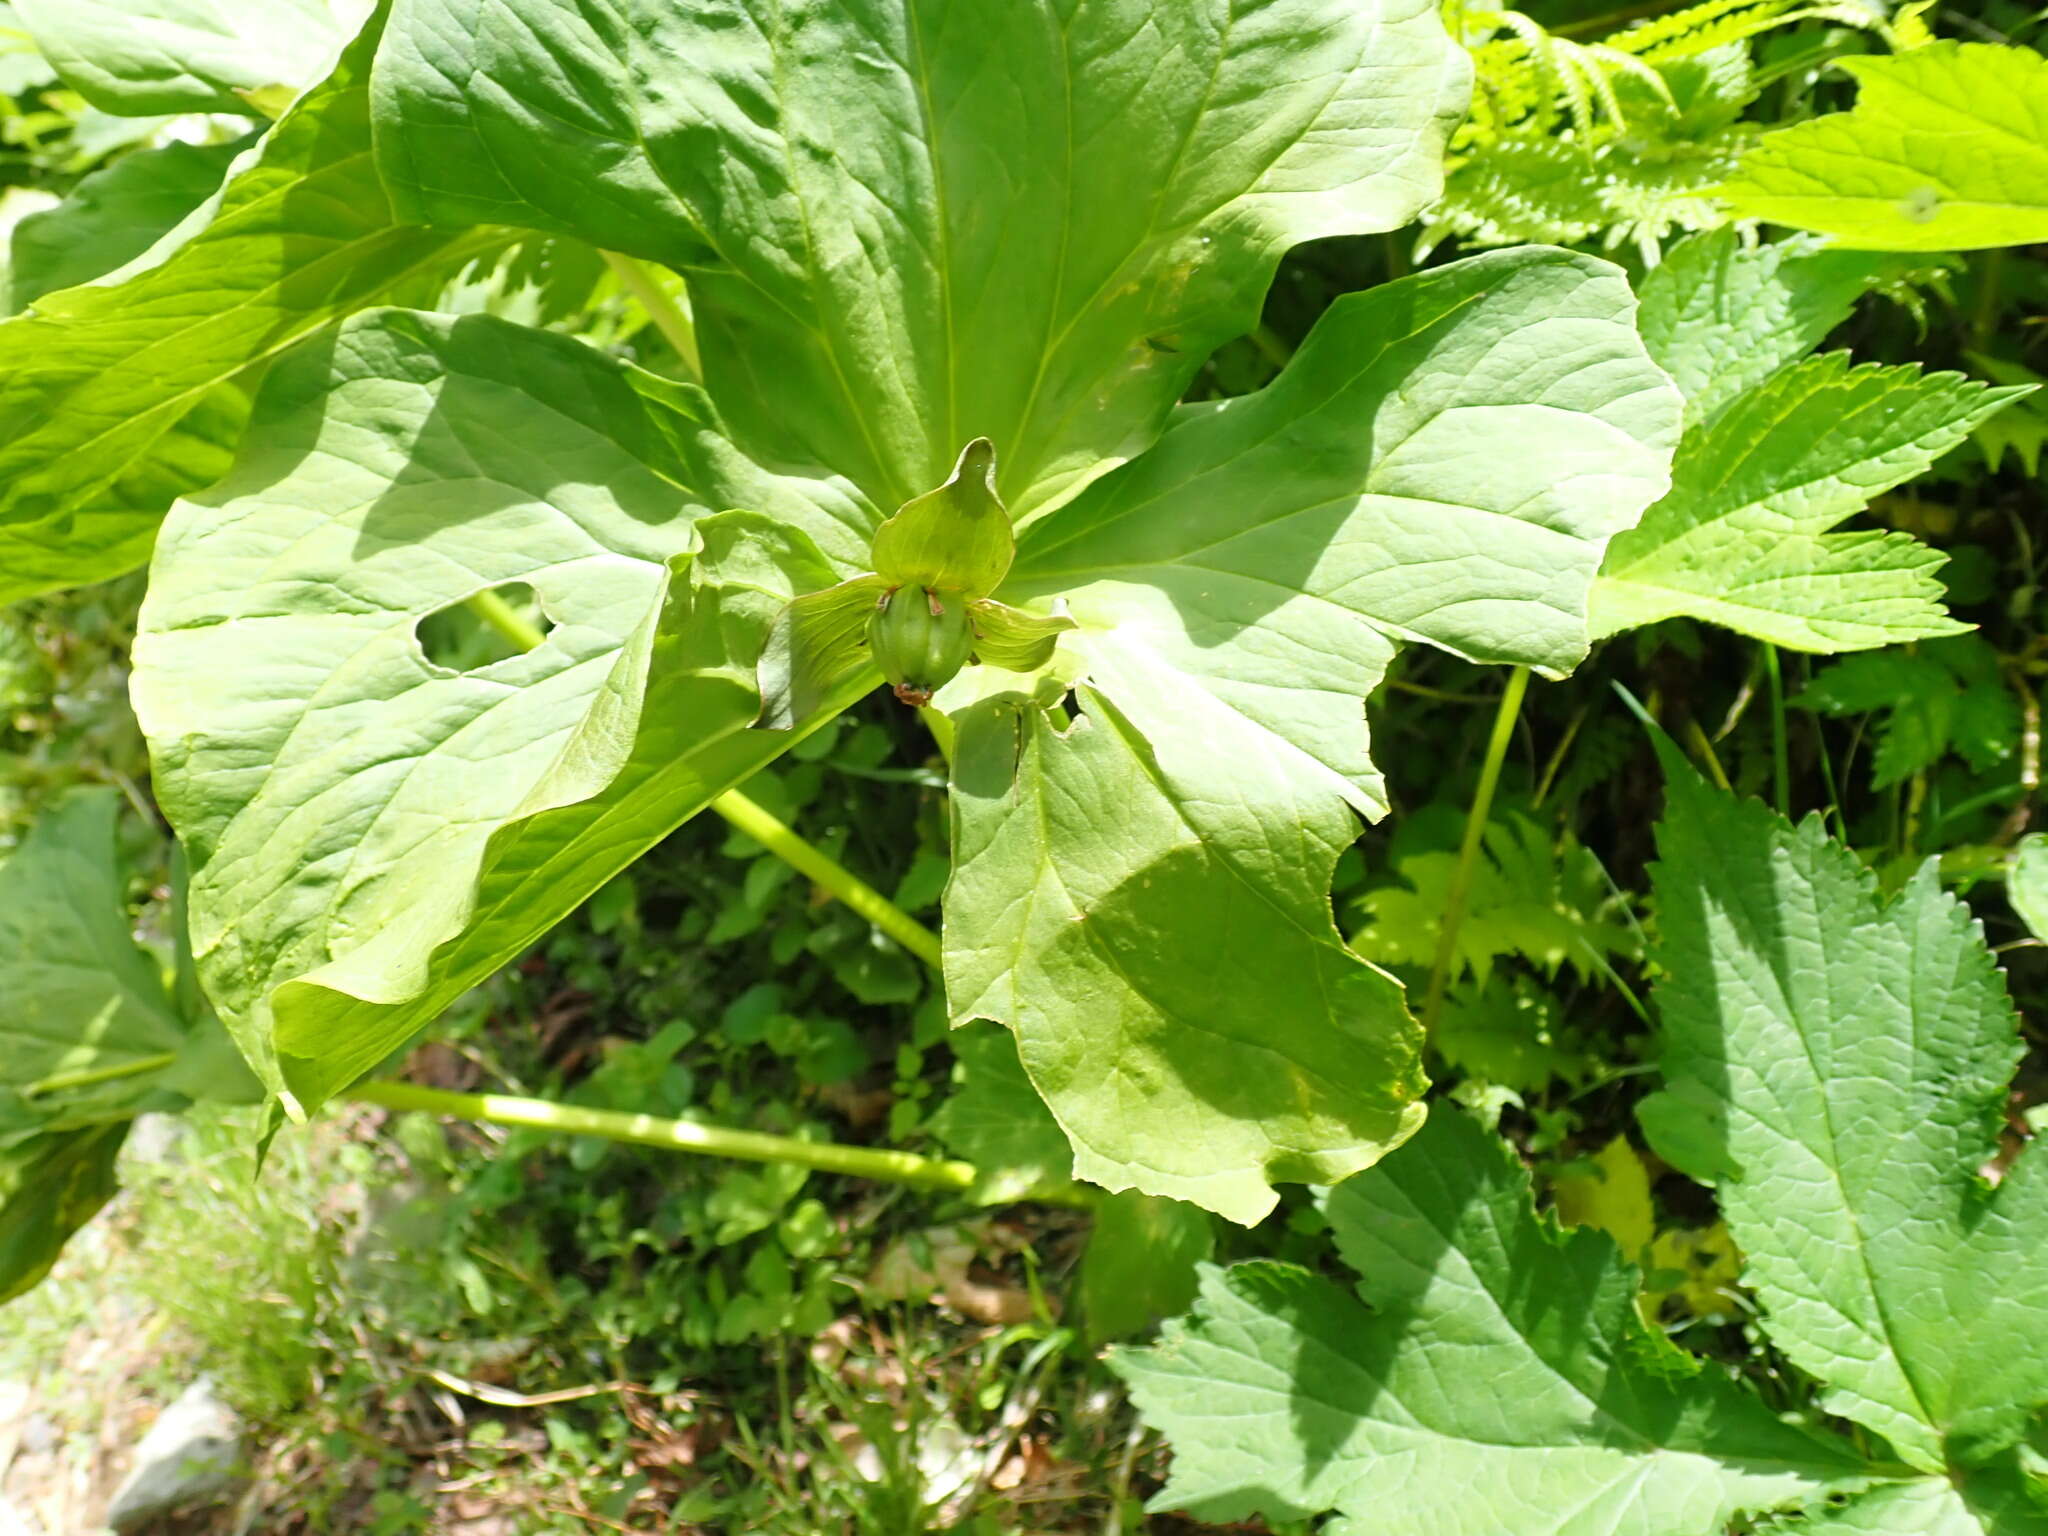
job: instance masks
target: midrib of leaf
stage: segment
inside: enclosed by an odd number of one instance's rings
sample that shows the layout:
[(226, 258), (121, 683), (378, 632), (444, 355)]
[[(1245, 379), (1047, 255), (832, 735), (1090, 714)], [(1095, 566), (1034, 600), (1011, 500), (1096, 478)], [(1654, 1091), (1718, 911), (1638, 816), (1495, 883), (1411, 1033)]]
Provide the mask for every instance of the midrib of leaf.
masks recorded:
[[(799, 322), (818, 339), (838, 385), (841, 400), (856, 423), (879, 478), (893, 479), (889, 458), (880, 453), (869, 417), (854, 392), (843, 366), (837, 335), (815, 320)], [(811, 211), (795, 161), (788, 131), (778, 131), (775, 138), (781, 150), (790, 195), (795, 202), (803, 232), (806, 268), (813, 296), (825, 288), (823, 270), (819, 264)], [(772, 63), (775, 94), (784, 127), (790, 122), (783, 43), (786, 33), (786, 17), (782, 0), (771, 0), (774, 28), (764, 39)], [(899, 504), (916, 494), (911, 487), (891, 486), (885, 504)], [(748, 286), (759, 292), (759, 285), (748, 278)], [(688, 205), (678, 192), (678, 201)]]
[(945, 357), (944, 430), (938, 446), (943, 454), (959, 446), (955, 296), (951, 252), (952, 244), (943, 158), (940, 152), (938, 118), (931, 98), (929, 65), (919, 8), (914, 2), (904, 6), (904, 16), (913, 56), (913, 73), (924, 146), (932, 180), (936, 247), (935, 262), (940, 289)]

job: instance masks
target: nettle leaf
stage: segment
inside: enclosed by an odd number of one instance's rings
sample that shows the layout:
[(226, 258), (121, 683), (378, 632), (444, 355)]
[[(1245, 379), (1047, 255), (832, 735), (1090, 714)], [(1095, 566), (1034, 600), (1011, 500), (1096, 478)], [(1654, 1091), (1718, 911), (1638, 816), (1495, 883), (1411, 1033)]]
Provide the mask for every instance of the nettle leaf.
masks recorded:
[(1299, 1519), (1333, 1508), (1339, 1517), (1321, 1530), (1339, 1536), (1700, 1536), (1740, 1513), (1801, 1504), (1868, 1479), (1848, 1449), (1804, 1434), (1711, 1368), (1700, 1369), (1644, 1328), (1636, 1311), (1637, 1271), (1598, 1230), (1563, 1232), (1531, 1210), (1528, 1180), (1504, 1147), (1459, 1111), (1440, 1105), (1407, 1147), (1328, 1193), (1324, 1208), (1344, 1260), (1360, 1275), (1355, 1296), (1306, 1271), (1271, 1262), (1204, 1270), (1201, 1298), (1189, 1320), (1169, 1325), (1159, 1346), (1111, 1356), (1146, 1421), (1166, 1434), (1175, 1451), (1172, 1479), (1151, 1504), (1213, 1521)]
[(2048, 241), (2048, 59), (2020, 46), (1943, 42), (1890, 56), (1845, 57), (1834, 61), (1860, 82), (1855, 109), (1767, 133), (1717, 193), (1735, 214), (1826, 233), (1843, 248), (1903, 251), (1949, 251)]
[(1732, 229), (1693, 236), (1672, 247), (1639, 284), (1641, 334), (1653, 359), (1670, 374), (1686, 398), (1688, 423), (1708, 422), (1733, 400), (1805, 355), (1850, 316), (1858, 298), (1900, 270), (1899, 260), (1872, 253), (1834, 250), (1811, 238), (1795, 237), (1769, 244), (1745, 245)]
[(1592, 598), (1593, 631), (1602, 636), (1672, 617), (1694, 617), (1792, 648), (1826, 652), (1860, 649), (1962, 630), (1941, 608), (1940, 554), (1899, 531), (1829, 532), (1880, 493), (1921, 472), (2024, 390), (1994, 389), (1949, 373), (1924, 374), (1916, 367), (1851, 366), (1844, 353), (1801, 358), (1886, 271), (1881, 259), (1793, 244), (1745, 251), (1721, 234), (1687, 243), (1644, 286), (1645, 342), (1688, 392), (1687, 433), (1674, 464), (1672, 491), (1611, 545)]
[(210, 209), (161, 242), (118, 278), (46, 295), (29, 313), (0, 323), (0, 603), (114, 576), (146, 562), (163, 513), (178, 496), (216, 479), (226, 468), (249, 409), (240, 378), (338, 316), (401, 293), (431, 291), (472, 257), (506, 242), (502, 233), (455, 234), (395, 226), (370, 158), (366, 38), (240, 162)]
[(1559, 250), (1493, 254), (1338, 301), (1271, 388), (1187, 415), (1152, 450), (1024, 531), (1006, 597), (1064, 596), (1081, 631), (1066, 642), (1089, 678), (1073, 725), (1000, 699), (967, 712), (955, 764), (956, 875), (947, 895), (947, 986), (956, 1018), (996, 1017), (1017, 1030), (1026, 1067), (1073, 1140), (1079, 1177), (1195, 1201), (1241, 1221), (1270, 1209), (1274, 1178), (1326, 1183), (1373, 1162), (1416, 1124), (1420, 1040), (1395, 983), (1343, 947), (1326, 900), (1335, 858), (1383, 799), (1367, 750), (1362, 705), (1401, 638), (1425, 639), (1470, 656), (1566, 671), (1584, 654), (1584, 594), (1607, 538), (1660, 493), (1679, 403), (1634, 336), (1632, 299), (1618, 268)]
[[(270, 370), (236, 468), (205, 496), (181, 503), (167, 522), (136, 644), (135, 702), (152, 745), (157, 793), (192, 856), (192, 942), (208, 992), (269, 1087), (308, 1107), (361, 1076), (472, 984), (518, 954), (660, 837), (859, 694), (855, 685), (791, 731), (748, 731), (760, 706), (753, 674), (770, 621), (792, 598), (838, 576), (816, 544), (863, 543), (874, 512), (837, 484), (770, 476), (732, 451), (699, 393), (613, 362), (580, 343), (478, 316), (459, 320), (388, 311), (358, 318)], [(530, 586), (553, 625), (538, 649), (464, 673), (434, 665), (422, 651), (417, 626), (438, 611), (515, 581)], [(735, 504), (759, 512), (700, 519)]]
[(1849, 657), (1821, 671), (1792, 703), (1836, 717), (1883, 713), (1871, 762), (1871, 787), (1880, 791), (1928, 769), (1952, 750), (1980, 773), (2011, 756), (2019, 744), (2023, 725), (2021, 707), (2004, 680), (1998, 652), (1978, 635), (1959, 635), (1921, 644), (1910, 651), (1892, 650)]
[(1661, 738), (1670, 791), (1655, 880), (1663, 939), (1663, 1072), (1670, 1087), (1643, 1121), (1664, 1157), (1689, 1173), (1712, 1178), (1773, 1342), (1825, 1388), (1824, 1406), (1884, 1436), (1907, 1462), (1932, 1474), (1986, 1461), (2015, 1444), (2048, 1396), (2048, 1158), (2032, 1147), (1989, 1189), (1978, 1172), (1998, 1150), (2002, 1105), (2022, 1048), (2002, 977), (1967, 907), (1942, 890), (1933, 860), (1890, 902), (1853, 852), (1828, 840), (1817, 816), (1794, 826), (1758, 803), (1713, 792)]
[(271, 116), (300, 89), (323, 77), (373, 8), (373, 0), (14, 0), (15, 12), (66, 84), (99, 109), (116, 115), (147, 116), (185, 112), (243, 112), (254, 108)]
[(60, 205), (23, 219), (13, 230), (8, 291), (9, 310), (19, 309), (50, 292), (96, 280), (140, 256), (218, 190), (243, 142), (203, 146), (175, 143), (131, 153), (83, 178)]
[(632, 0), (599, 9), (567, 0), (399, 0), (377, 72), (381, 164), (408, 218), (558, 229), (687, 271), (708, 385), (744, 442), (775, 458), (830, 464), (888, 509), (941, 482), (962, 443), (984, 435), (1000, 450), (1003, 496), (1026, 520), (1151, 441), (1207, 354), (1252, 327), (1280, 254), (1307, 238), (1397, 229), (1437, 194), (1445, 139), (1464, 106), (1471, 69), (1426, 0), (1282, 0), (1250, 8), (1227, 0), (1097, 0), (968, 7), (941, 0), (861, 0), (792, 9), (762, 0)]
[(1689, 434), (1673, 465), (1673, 492), (1610, 548), (1593, 603), (1595, 632), (1607, 634), (1676, 616), (1695, 616), (1792, 649), (1827, 652), (1867, 648), (1964, 630), (1940, 608), (1943, 587), (1934, 573), (1947, 557), (1899, 531), (1828, 532), (1880, 493), (1920, 473), (2020, 391), (1995, 389), (1951, 373), (1923, 374), (1916, 365), (1851, 367), (1845, 353), (1830, 353), (1797, 363), (1728, 405), (1710, 425)]

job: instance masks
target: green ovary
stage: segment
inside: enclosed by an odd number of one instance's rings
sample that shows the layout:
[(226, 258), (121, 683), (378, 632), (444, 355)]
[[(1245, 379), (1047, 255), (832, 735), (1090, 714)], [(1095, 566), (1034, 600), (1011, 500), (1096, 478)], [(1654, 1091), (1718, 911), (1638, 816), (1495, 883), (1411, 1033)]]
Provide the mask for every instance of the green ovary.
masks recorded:
[(868, 622), (867, 632), (873, 658), (901, 702), (921, 707), (967, 663), (974, 639), (963, 594), (939, 593), (908, 585), (888, 592)]

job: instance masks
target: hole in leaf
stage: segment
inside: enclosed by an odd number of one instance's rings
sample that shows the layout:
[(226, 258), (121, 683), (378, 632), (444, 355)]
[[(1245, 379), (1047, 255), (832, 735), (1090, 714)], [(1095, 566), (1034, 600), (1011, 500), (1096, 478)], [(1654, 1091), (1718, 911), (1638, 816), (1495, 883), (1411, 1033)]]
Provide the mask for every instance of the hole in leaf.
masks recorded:
[(459, 672), (476, 671), (524, 652), (536, 636), (543, 638), (554, 626), (531, 585), (514, 582), (495, 587), (424, 616), (417, 621), (416, 634), (424, 655), (436, 666)]

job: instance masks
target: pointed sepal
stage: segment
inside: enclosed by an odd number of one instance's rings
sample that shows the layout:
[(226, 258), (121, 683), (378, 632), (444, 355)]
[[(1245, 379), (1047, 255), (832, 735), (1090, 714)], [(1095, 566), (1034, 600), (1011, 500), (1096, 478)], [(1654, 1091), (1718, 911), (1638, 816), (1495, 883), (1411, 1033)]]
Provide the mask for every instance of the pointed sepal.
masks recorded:
[(974, 637), (973, 654), (977, 662), (1011, 671), (1025, 673), (1036, 671), (1050, 660), (1060, 634), (1079, 627), (1067, 614), (1036, 615), (987, 598), (970, 605), (969, 616)]
[(789, 729), (862, 670), (872, 670), (873, 662), (863, 631), (888, 594), (889, 584), (869, 573), (793, 600), (776, 616), (757, 668), (757, 684), (763, 701), (757, 725), (770, 729)]
[(995, 487), (995, 449), (987, 438), (977, 438), (963, 447), (950, 478), (936, 489), (909, 501), (877, 529), (872, 546), (873, 567), (891, 588), (906, 587), (964, 594), (970, 601), (992, 592), (1010, 569), (1015, 547), (1011, 521)]

